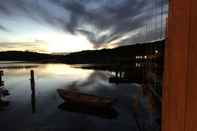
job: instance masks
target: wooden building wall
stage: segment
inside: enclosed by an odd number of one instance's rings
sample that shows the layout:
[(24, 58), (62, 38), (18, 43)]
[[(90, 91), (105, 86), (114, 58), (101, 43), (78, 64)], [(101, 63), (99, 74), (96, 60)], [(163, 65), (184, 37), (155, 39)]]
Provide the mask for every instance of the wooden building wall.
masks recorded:
[(168, 19), (168, 25), (166, 53), (165, 62), (164, 90), (163, 108), (162, 129), (164, 131), (197, 131), (197, 0), (170, 0), (170, 11)]

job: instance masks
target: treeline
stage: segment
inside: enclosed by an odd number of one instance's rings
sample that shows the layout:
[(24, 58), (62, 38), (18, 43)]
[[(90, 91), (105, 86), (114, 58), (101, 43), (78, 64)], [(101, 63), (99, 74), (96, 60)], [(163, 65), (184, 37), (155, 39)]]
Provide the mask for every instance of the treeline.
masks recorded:
[[(113, 49), (92, 50), (86, 51), (77, 52), (69, 54), (65, 56), (64, 60), (66, 63), (75, 64), (88, 64), (92, 63), (97, 64), (103, 64), (122, 63), (129, 63), (139, 61), (144, 61), (144, 55), (145, 57), (146, 55), (146, 60), (150, 60), (159, 62), (159, 63), (163, 62), (164, 50), (164, 39), (163, 41), (159, 41), (148, 43), (131, 45), (118, 47)], [(136, 56), (140, 56), (143, 57), (142, 59), (136, 59)]]
[(30, 61), (45, 62), (55, 61), (59, 60), (62, 56), (58, 55), (54, 55), (42, 53), (33, 52), (25, 51), (7, 51), (3, 52), (0, 52), (0, 60), (3, 61)]
[(0, 52), (0, 60), (5, 61), (28, 61), (47, 62), (59, 62), (71, 64), (106, 64), (123, 63), (127, 63), (139, 61), (144, 61), (144, 59), (136, 59), (136, 56), (146, 56), (148, 61), (150, 58), (154, 61), (161, 62), (163, 61), (164, 51), (164, 40), (160, 41), (148, 43), (139, 44), (124, 46), (119, 47), (112, 49), (92, 50), (83, 51), (72, 53), (65, 55), (60, 55), (48, 54), (40, 53), (25, 51), (10, 51)]

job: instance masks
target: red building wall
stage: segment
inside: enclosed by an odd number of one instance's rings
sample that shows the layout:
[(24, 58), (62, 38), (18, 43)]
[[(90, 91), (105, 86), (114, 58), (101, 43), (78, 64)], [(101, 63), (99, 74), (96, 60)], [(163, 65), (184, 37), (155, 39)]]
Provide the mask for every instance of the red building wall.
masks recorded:
[(166, 49), (165, 66), (164, 86), (163, 109), (163, 116), (162, 131), (197, 131), (197, 0), (170, 0), (170, 11), (168, 21), (168, 30), (167, 34), (168, 36)]

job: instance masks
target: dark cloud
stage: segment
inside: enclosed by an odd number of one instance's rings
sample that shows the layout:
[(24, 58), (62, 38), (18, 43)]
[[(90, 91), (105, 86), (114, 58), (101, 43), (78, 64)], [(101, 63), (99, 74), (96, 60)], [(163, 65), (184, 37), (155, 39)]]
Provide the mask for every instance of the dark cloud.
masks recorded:
[[(161, 15), (166, 17), (167, 11), (167, 0), (7, 0), (0, 3), (0, 14), (9, 14), (11, 17), (19, 13), (25, 17), (29, 18), (38, 23), (44, 25), (49, 25), (54, 28), (73, 34), (80, 34), (84, 35), (93, 43), (95, 48), (101, 47), (111, 42), (112, 43), (118, 40), (118, 45), (131, 44), (141, 40), (144, 34), (138, 32), (143, 29), (149, 23), (150, 31), (146, 33), (149, 36), (147, 40), (153, 40), (159, 38), (158, 33), (153, 32), (158, 32), (159, 28), (165, 28), (165, 24), (160, 24), (161, 22), (165, 23), (165, 18), (160, 19)], [(161, 35), (163, 36), (164, 32)]]
[(2, 12), (8, 15), (10, 14), (10, 13), (9, 9), (0, 4), (0, 12)]
[[(100, 2), (96, 2), (92, 0), (75, 0), (71, 1), (61, 0), (53, 0), (53, 2), (62, 7), (71, 13), (71, 18), (69, 22), (65, 23), (66, 31), (73, 33), (81, 33), (87, 36), (90, 41), (95, 44), (95, 47), (99, 47), (103, 44), (107, 44), (107, 43), (123, 37), (128, 33), (143, 27), (149, 22), (149, 24), (152, 19), (152, 21), (162, 14), (162, 15), (166, 15), (167, 11), (166, 9), (167, 1), (163, 0), (157, 0), (157, 3), (155, 3), (155, 0), (124, 0), (118, 3), (113, 0), (101, 0)], [(89, 29), (85, 28), (88, 24), (89, 27), (93, 27), (93, 29)], [(102, 32), (108, 31), (108, 33), (104, 33)], [(152, 27), (156, 29), (157, 31), (157, 27)], [(94, 8), (89, 7), (93, 6)], [(159, 22), (159, 20), (156, 21)], [(96, 3), (94, 4), (91, 3)], [(164, 7), (162, 8), (159, 7)]]

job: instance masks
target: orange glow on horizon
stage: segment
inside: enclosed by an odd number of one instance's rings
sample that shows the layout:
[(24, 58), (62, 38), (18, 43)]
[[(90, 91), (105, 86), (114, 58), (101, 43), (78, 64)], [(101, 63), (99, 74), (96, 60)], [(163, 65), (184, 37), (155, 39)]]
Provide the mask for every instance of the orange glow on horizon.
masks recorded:
[(94, 48), (93, 49), (93, 44), (91, 44), (89, 40), (84, 36), (80, 35), (58, 34), (57, 35), (49, 36), (48, 37), (46, 41), (47, 41), (48, 45), (48, 52), (52, 53), (55, 52), (74, 52), (84, 50), (93, 50)]
[(73, 35), (64, 33), (54, 32), (50, 32), (46, 33), (39, 33), (35, 34), (32, 36), (23, 36), (17, 37), (10, 41), (10, 40), (7, 42), (0, 42), (4, 44), (6, 43), (7, 45), (8, 46), (0, 47), (0, 51), (30, 51), (44, 53), (52, 53), (75, 52), (85, 50), (93, 50), (94, 48), (92, 43), (84, 36), (79, 34)]

